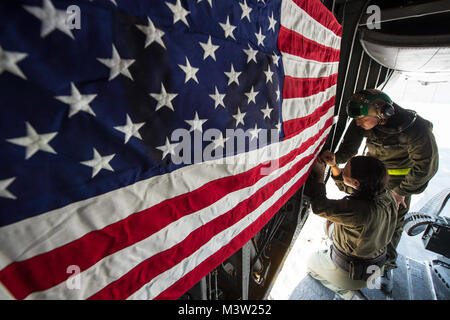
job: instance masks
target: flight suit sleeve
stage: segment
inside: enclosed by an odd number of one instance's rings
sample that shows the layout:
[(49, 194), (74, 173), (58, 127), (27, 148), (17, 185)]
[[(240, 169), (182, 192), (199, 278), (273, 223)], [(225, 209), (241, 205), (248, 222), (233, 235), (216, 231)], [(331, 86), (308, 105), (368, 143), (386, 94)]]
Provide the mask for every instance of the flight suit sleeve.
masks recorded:
[(427, 127), (423, 126), (413, 132), (408, 138), (408, 151), (409, 157), (413, 163), (410, 171), (399, 185), (392, 190), (403, 197), (411, 194), (417, 194), (423, 192), (427, 186), (428, 183), (438, 170), (439, 160), (438, 148), (431, 127)]
[(357, 154), (358, 151), (364, 137), (364, 130), (356, 125), (356, 121), (353, 119), (347, 130), (344, 136), (343, 141), (335, 155), (336, 163), (339, 164), (345, 163), (352, 157)]
[(317, 215), (335, 223), (351, 227), (355, 227), (363, 225), (365, 220), (360, 210), (355, 210), (356, 208), (352, 200), (350, 199), (332, 200), (327, 198), (325, 186), (323, 183), (316, 183), (314, 186), (314, 191), (311, 200), (312, 211)]
[(331, 173), (331, 176), (332, 178), (339, 190), (348, 194), (352, 194), (354, 191), (354, 189), (344, 184), (343, 178), (342, 176), (342, 172), (337, 176), (333, 176)]

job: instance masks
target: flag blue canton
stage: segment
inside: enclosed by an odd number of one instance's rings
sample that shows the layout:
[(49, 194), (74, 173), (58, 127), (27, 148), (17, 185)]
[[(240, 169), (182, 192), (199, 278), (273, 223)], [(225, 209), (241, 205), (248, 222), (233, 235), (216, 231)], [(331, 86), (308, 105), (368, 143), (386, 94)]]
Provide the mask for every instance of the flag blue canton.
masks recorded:
[[(6, 225), (129, 185), (144, 179), (176, 170), (186, 164), (174, 165), (164, 146), (174, 130), (181, 128), (191, 130), (188, 122), (196, 118), (207, 120), (201, 125), (203, 132), (214, 127), (225, 134), (225, 129), (280, 129), (281, 115), (281, 93), (284, 74), (277, 43), (280, 15), (280, 1), (169, 0), (165, 1), (77, 1), (81, 15), (81, 29), (69, 29), (62, 21), (67, 9), (74, 1), (30, 0), (26, 1), (1, 1), (0, 6), (0, 99), (0, 150), (0, 225)], [(272, 109), (267, 115), (263, 111), (266, 107)]]

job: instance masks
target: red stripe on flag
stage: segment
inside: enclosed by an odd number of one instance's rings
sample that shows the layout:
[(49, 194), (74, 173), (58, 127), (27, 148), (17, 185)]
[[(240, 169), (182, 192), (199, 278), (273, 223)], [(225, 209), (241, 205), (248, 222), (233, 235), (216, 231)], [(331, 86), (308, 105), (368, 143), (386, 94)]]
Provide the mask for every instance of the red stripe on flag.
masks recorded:
[[(170, 199), (143, 211), (135, 213), (124, 219), (108, 226), (100, 230), (91, 232), (76, 240), (53, 250), (36, 256), (29, 259), (11, 264), (0, 271), (0, 280), (17, 299), (22, 299), (33, 292), (46, 290), (66, 280), (70, 275), (67, 271), (67, 267), (71, 265), (78, 265), (83, 272), (103, 258), (144, 239), (185, 215), (198, 211), (212, 204), (229, 193), (253, 185), (261, 178), (260, 170), (266, 164), (261, 164), (256, 167), (244, 173), (215, 180), (189, 193)], [(280, 167), (290, 162), (299, 150), (303, 150), (310, 143), (310, 140), (280, 159)], [(72, 252), (78, 252), (75, 257)]]
[[(277, 190), (294, 177), (308, 162), (312, 160), (315, 154), (320, 149), (321, 143), (313, 153), (303, 158), (298, 162), (289, 170), (281, 176), (260, 189), (251, 197), (241, 202), (235, 207), (226, 213), (209, 222), (198, 229), (181, 242), (170, 249), (163, 252), (148, 259), (137, 266), (124, 276), (109, 285), (88, 299), (123, 299), (129, 296), (158, 275), (178, 264), (186, 257), (194, 253), (214, 236), (231, 226), (259, 207), (265, 201)], [(321, 135), (308, 139), (308, 145), (313, 144)], [(303, 144), (295, 153), (300, 153), (306, 150), (307, 146)], [(250, 232), (247, 236), (247, 241), (255, 234)], [(229, 256), (221, 256), (222, 261)], [(175, 293), (180, 296), (184, 291)], [(326, 129), (324, 128), (321, 133)]]
[[(200, 263), (197, 267), (175, 283), (170, 287), (155, 298), (155, 300), (173, 300), (179, 298), (182, 294), (188, 290), (226, 259), (238, 250), (253, 237), (253, 235), (260, 231), (290, 198), (305, 182), (312, 167), (312, 165), (305, 174), (276, 202), (254, 222), (230, 241), (230, 243), (220, 249), (207, 259)], [(317, 152), (326, 140), (325, 137), (315, 152)], [(310, 158), (316, 154), (313, 154), (307, 157)]]
[(318, 120), (322, 116), (328, 112), (330, 108), (332, 108), (335, 104), (335, 96), (334, 96), (325, 102), (319, 107), (314, 110), (314, 112), (307, 116), (300, 118), (289, 120), (283, 122), (283, 128), (285, 135), (289, 137), (302, 131), (306, 128), (314, 125)]
[(307, 38), (298, 33), (283, 26), (280, 26), (278, 38), (278, 47), (281, 52), (301, 57), (306, 59), (313, 60), (321, 62), (335, 62), (339, 61), (339, 57), (340, 51), (336, 49), (329, 47), (323, 45)]
[(283, 91), (283, 99), (287, 99), (296, 98), (306, 97), (317, 94), (324, 91), (330, 87), (337, 83), (337, 73), (327, 77), (315, 78), (296, 78), (289, 76), (285, 76), (284, 80)]
[(338, 22), (335, 17), (333, 13), (328, 10), (319, 0), (293, 0), (294, 4), (295, 3), (301, 8), (310, 16), (314, 19), (337, 35), (342, 37), (342, 26)]

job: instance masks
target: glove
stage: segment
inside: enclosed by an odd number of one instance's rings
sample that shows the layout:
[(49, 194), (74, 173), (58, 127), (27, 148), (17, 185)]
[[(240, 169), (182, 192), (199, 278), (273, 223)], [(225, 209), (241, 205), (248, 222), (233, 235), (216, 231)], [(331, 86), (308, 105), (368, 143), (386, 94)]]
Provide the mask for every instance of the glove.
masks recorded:
[(322, 162), (326, 163), (328, 166), (332, 167), (336, 166), (336, 163), (335, 154), (328, 150), (326, 150), (322, 152), (319, 157), (320, 158)]

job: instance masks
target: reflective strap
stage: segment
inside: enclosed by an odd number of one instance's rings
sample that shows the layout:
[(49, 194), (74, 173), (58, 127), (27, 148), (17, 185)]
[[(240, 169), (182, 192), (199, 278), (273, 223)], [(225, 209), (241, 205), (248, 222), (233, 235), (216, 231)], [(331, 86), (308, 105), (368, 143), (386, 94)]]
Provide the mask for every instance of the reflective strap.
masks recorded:
[(407, 168), (405, 169), (389, 169), (387, 170), (389, 175), (397, 176), (400, 175), (406, 175), (410, 172), (411, 168)]

